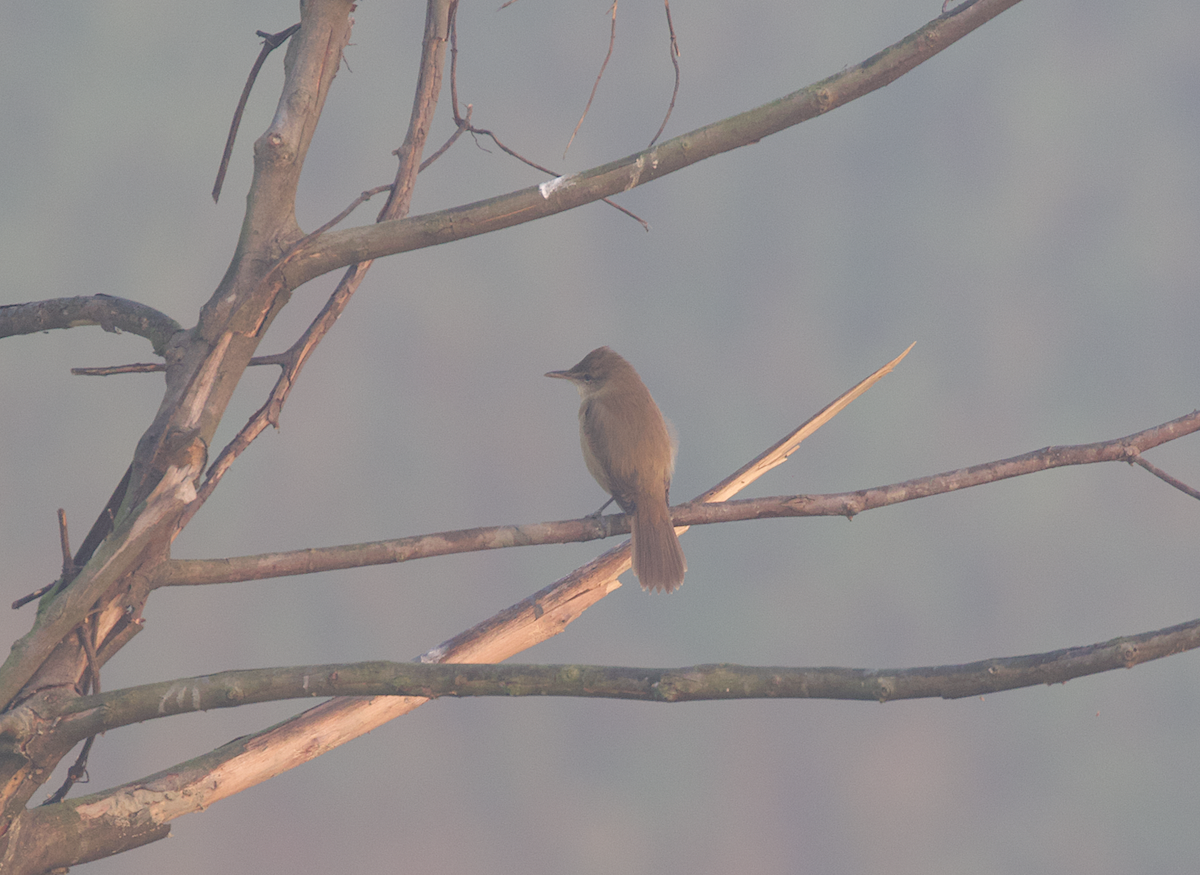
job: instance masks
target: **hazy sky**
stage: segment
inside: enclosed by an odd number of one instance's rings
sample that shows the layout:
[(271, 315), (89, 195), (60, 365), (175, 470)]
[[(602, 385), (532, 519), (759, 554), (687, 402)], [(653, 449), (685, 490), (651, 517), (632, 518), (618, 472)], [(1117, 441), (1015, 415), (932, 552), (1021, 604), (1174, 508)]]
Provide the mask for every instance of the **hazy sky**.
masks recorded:
[[(579, 457), (573, 390), (541, 376), (606, 343), (633, 361), (681, 438), (673, 499), (696, 496), (916, 340), (908, 360), (747, 494), (840, 491), (878, 485), (1061, 444), (1112, 439), (1186, 414), (1198, 406), (1200, 297), (1200, 5), (1027, 0), (885, 89), (813, 121), (618, 197), (651, 231), (601, 203), (504, 232), (381, 261), (304, 372), (281, 421), (246, 453), (175, 546), (176, 557), (214, 557), (372, 540), (469, 526), (577, 518), (604, 499)], [(1115, 873), (1190, 870), (1198, 856), (1195, 654), (1121, 672), (974, 700), (876, 704), (811, 701), (654, 705), (571, 701), (441, 701), (174, 827), (172, 839), (87, 868), (88, 873), (379, 871), (426, 873)], [(965, 662), (1107, 640), (1199, 617), (1196, 502), (1126, 465), (1056, 471), (839, 520), (786, 520), (693, 528), (683, 539), (690, 572), (672, 597), (645, 595), (633, 580), (522, 661), (677, 666), (708, 662), (893, 667)], [(96, 292), (142, 300), (190, 326), (226, 268), (239, 230), (254, 140), (271, 119), (283, 53), (269, 61), (248, 108), (220, 205), (208, 197), (227, 127), (259, 40), (297, 20), (295, 3), (137, 4), (92, 2), (0, 7), (0, 304)], [(415, 656), (558, 578), (610, 545), (589, 544), (506, 551), (279, 581), (155, 593), (141, 635), (105, 668), (105, 689), (226, 669)], [(661, 4), (620, 4), (616, 48), (587, 120), (562, 157), (608, 44), (608, 5), (522, 2), (462, 6), (458, 90), (477, 124), (557, 173), (582, 170), (643, 149), (659, 125), (673, 85)], [(0, 341), (0, 521), (9, 601), (58, 575), (55, 509), (64, 506), (77, 544), (117, 483), (162, 395), (161, 376), (71, 377), (69, 367), (153, 360), (146, 341), (90, 328)], [(672, 4), (684, 78), (667, 138), (781, 96), (863, 60), (938, 14), (940, 3), (696, 4)], [(423, 6), (365, 2), (306, 165), (297, 218), (309, 230), (391, 175), (410, 109)], [(159, 721), (101, 737), (89, 762), (89, 793), (169, 766), (299, 711), (291, 704)], [(545, 176), (466, 136), (419, 179), (414, 214), (541, 183)], [(323, 303), (331, 279), (299, 289), (260, 349), (285, 349)], [(276, 372), (248, 374), (216, 438), (220, 446), (260, 403)], [(1152, 452), (1154, 463), (1200, 485), (1196, 437)], [(0, 639), (28, 631), (33, 607), (0, 615)], [(432, 139), (439, 144), (453, 129), (443, 102)], [(347, 223), (370, 222), (377, 200)]]

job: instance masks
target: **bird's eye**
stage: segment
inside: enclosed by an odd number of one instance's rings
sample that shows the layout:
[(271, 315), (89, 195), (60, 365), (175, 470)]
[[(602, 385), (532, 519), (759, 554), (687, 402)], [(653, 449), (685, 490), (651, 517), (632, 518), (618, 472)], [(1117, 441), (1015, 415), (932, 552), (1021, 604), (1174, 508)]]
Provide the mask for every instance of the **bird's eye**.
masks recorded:
[(586, 374), (582, 376), (583, 383), (584, 382), (589, 384), (592, 380), (592, 376), (587, 374)]

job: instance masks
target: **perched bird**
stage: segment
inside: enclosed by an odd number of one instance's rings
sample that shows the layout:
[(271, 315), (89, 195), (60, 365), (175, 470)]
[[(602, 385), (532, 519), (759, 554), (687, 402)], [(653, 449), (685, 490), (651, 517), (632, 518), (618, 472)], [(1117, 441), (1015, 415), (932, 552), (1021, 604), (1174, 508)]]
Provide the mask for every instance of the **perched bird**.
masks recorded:
[(664, 418), (638, 374), (625, 359), (607, 347), (599, 347), (569, 370), (548, 372), (545, 376), (570, 380), (580, 392), (579, 420), (581, 445), (586, 466), (597, 482), (632, 520), (632, 567), (644, 589), (672, 592), (682, 584), (687, 563), (673, 527), (667, 498), (674, 464), (675, 447)]

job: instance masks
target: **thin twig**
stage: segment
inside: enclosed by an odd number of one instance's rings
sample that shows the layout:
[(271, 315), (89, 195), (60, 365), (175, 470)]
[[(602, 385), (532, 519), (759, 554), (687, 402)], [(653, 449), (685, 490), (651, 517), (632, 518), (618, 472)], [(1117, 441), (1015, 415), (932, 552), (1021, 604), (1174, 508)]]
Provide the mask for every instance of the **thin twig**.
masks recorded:
[(17, 610), (33, 600), (40, 598), (56, 586), (59, 582), (59, 579), (44, 586), (13, 601), (10, 608)]
[(458, 0), (453, 0), (449, 10), (449, 34), (451, 49), (451, 80), (450, 84), (451, 94), (451, 109), (456, 125), (461, 125), (463, 119), (460, 115), (456, 79), (458, 50), (457, 45), (457, 20)]
[(470, 129), (470, 119), (472, 106), (468, 104), (466, 116), (458, 126), (454, 132), (443, 145), (421, 163), (418, 172), (422, 172), (449, 149), (459, 138), (462, 134)]
[[(87, 695), (90, 689), (91, 695), (99, 695), (101, 691), (100, 685), (99, 664), (94, 641), (92, 637), (96, 629), (94, 616), (75, 629), (76, 635), (86, 654), (88, 667), (88, 675), (84, 683), (83, 695)], [(74, 763), (69, 767), (63, 785), (42, 804), (47, 805), (62, 801), (75, 783), (88, 783), (87, 763), (96, 735), (93, 734), (86, 739)]]
[(57, 791), (45, 800), (42, 805), (50, 805), (60, 802), (65, 798), (71, 787), (78, 783), (88, 783), (89, 778), (86, 767), (89, 754), (95, 740), (96, 736), (92, 735), (86, 739), (75, 762), (69, 769), (64, 782)]
[[(165, 363), (136, 363), (127, 365), (104, 367), (84, 367), (71, 369), (72, 375), (103, 376), (130, 373), (164, 372), (168, 369)], [(291, 357), (289, 352), (252, 357), (248, 364), (249, 366), (286, 365)], [(385, 190), (391, 186), (384, 186)]]
[(671, 17), (671, 13), (668, 0), (664, 0), (669, 33), (669, 53), (674, 69), (674, 87), (668, 109), (660, 127), (646, 148), (652, 147), (662, 134), (674, 109), (680, 85), (680, 66), (678, 61), (679, 53), (678, 44)]
[[(470, 124), (470, 117), (474, 105), (468, 104), (466, 115), (460, 115), (457, 85), (457, 25), (456, 21), (457, 1), (451, 6), (450, 28), (449, 32), (451, 49), (450, 80), (452, 115), (457, 129), (449, 142), (432, 157), (437, 157), (466, 130), (475, 137), (484, 136), (490, 137), (502, 151), (531, 167), (553, 177), (561, 175), (526, 158), (502, 143), (492, 131), (476, 127)], [(634, 213), (606, 197), (602, 201), (638, 222), (647, 232), (651, 229), (649, 223)], [(434, 159), (422, 163), (422, 170)], [(510, 0), (500, 8), (504, 8), (516, 0)], [(480, 149), (488, 151), (480, 145)]]
[(71, 368), (70, 373), (74, 375), (95, 376), (105, 376), (130, 373), (142, 373), (163, 372), (167, 370), (166, 363), (132, 363), (127, 365), (100, 367), (81, 367)]
[[(321, 235), (334, 227), (346, 218), (360, 205), (375, 195), (392, 189), (394, 184), (384, 184), (362, 192), (345, 209), (314, 231), (294, 243), (280, 260), (278, 267), (283, 265)], [(167, 370), (165, 363), (134, 363), (125, 365), (104, 367), (80, 367), (71, 369), (72, 375), (103, 376), (130, 373), (141, 373), (162, 372)], [(284, 365), (289, 359), (289, 352), (252, 357), (249, 366)]]
[(237, 134), (243, 114), (255, 81), (268, 55), (297, 31), (302, 24), (298, 23), (280, 32), (272, 35), (258, 30), (256, 35), (264, 39), (263, 46), (250, 72), (235, 111), (212, 193), (214, 202), (218, 202)]
[(44, 595), (61, 582), (72, 578), (77, 570), (73, 560), (70, 548), (65, 509), (59, 508), (57, 514), (62, 560), (62, 573), (59, 579), (48, 584), (15, 600), (10, 607), (15, 610)]
[(611, 57), (615, 43), (615, 34), (617, 15), (617, 0), (614, 0), (611, 9), (611, 18), (610, 41), (606, 55), (594, 83), (584, 110), (571, 135), (563, 154), (564, 159), (573, 141), (589, 110), (607, 65)]
[(99, 546), (111, 532), (116, 513), (124, 500), (132, 475), (132, 464), (130, 464), (101, 513), (93, 524), (83, 542), (73, 557), (71, 572), (55, 581), (51, 584), (17, 600), (12, 605), (13, 609), (17, 609), (29, 602), (53, 590), (62, 590), (75, 580), (80, 570), (85, 566)]
[(274, 267), (272, 273), (276, 273), (288, 262), (313, 241), (337, 225), (346, 218), (360, 205), (375, 195), (386, 191), (391, 192), (394, 188), (394, 182), (374, 187), (364, 191), (339, 213), (315, 230), (294, 243)]
[(1134, 456), (1130, 459), (1131, 462), (1138, 465), (1170, 485), (1190, 496), (1194, 498), (1200, 499), (1200, 491), (1193, 488), (1163, 471), (1155, 466), (1138, 454)]
[[(469, 131), (474, 135), (487, 136), (504, 152), (533, 168), (556, 178), (561, 175), (553, 170), (544, 167), (524, 157), (501, 142), (491, 130), (472, 127)], [(605, 203), (632, 218), (641, 224), (646, 231), (650, 230), (649, 223), (629, 210), (614, 202), (608, 196), (600, 199)]]

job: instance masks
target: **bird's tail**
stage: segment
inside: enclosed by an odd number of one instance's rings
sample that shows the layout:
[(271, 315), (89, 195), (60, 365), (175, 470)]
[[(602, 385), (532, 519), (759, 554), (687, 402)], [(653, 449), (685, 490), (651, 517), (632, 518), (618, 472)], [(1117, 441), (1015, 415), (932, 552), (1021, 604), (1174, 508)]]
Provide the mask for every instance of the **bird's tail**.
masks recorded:
[(660, 502), (638, 501), (632, 521), (632, 563), (633, 569), (644, 589), (669, 593), (679, 588), (683, 581), (687, 567), (684, 555), (672, 523), (667, 503), (664, 499)]

